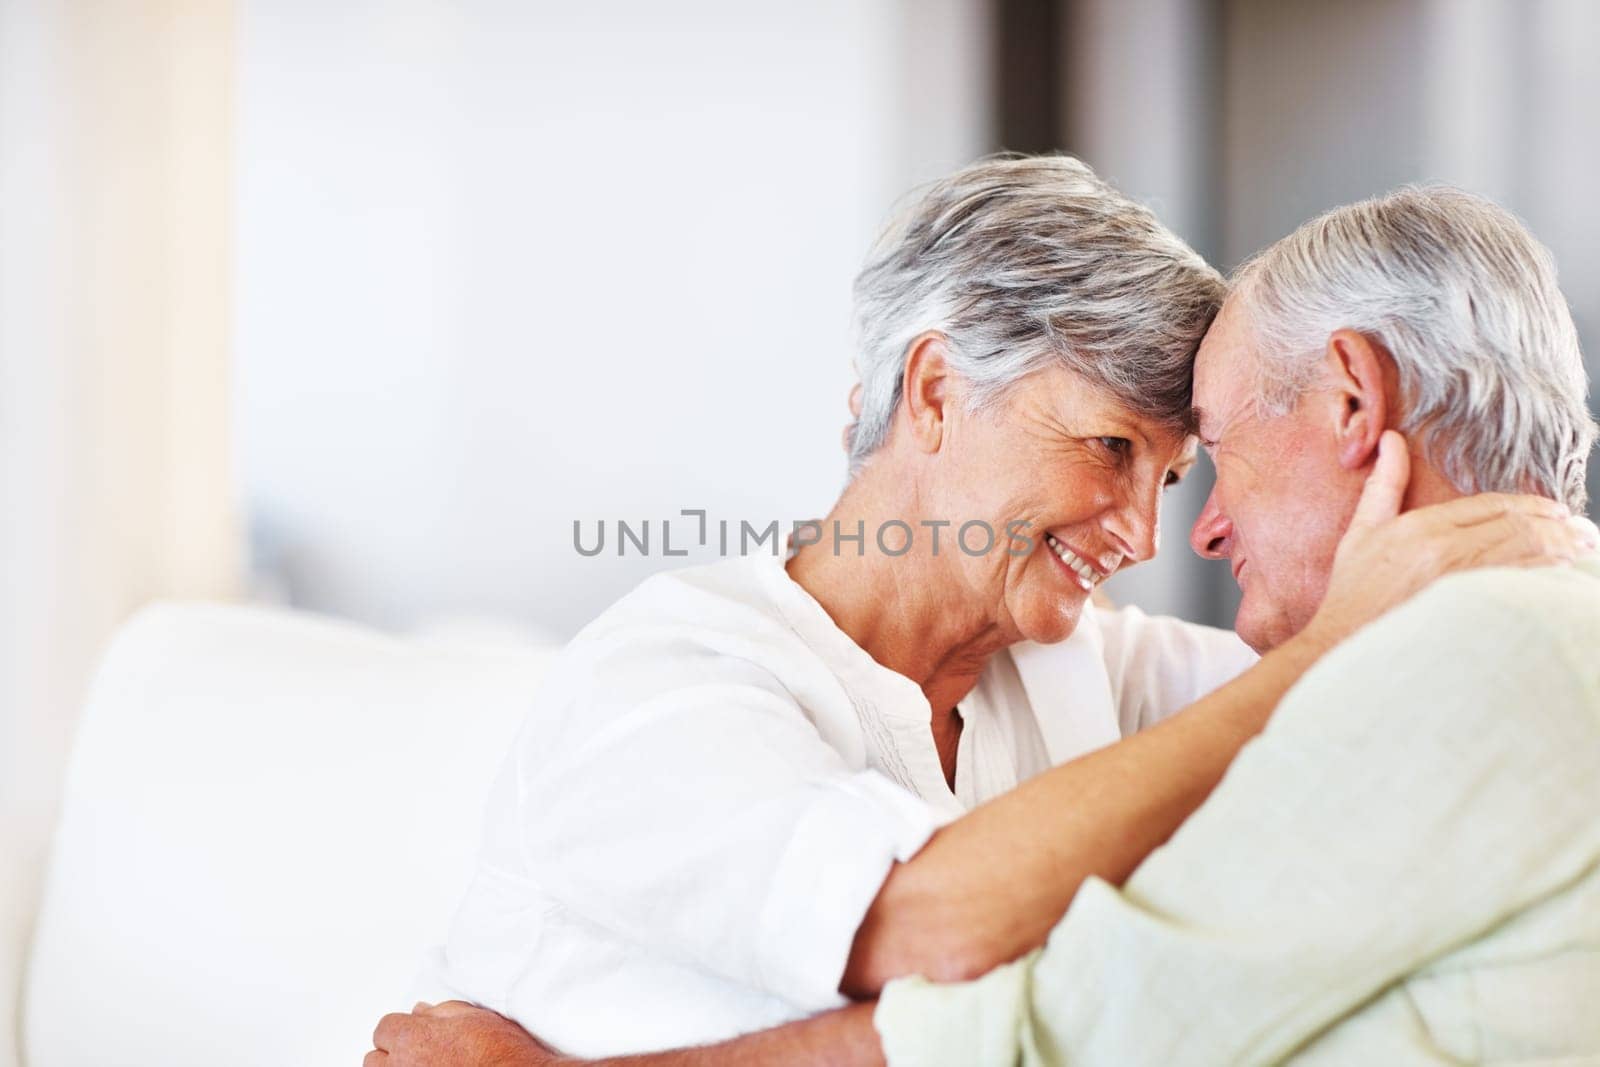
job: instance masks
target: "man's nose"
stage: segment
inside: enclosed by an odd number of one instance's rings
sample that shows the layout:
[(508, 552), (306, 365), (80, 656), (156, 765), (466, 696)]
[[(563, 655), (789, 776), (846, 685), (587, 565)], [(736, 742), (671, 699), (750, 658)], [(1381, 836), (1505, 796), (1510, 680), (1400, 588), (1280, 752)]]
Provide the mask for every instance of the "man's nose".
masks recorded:
[(1231, 521), (1221, 510), (1217, 503), (1216, 493), (1213, 488), (1191, 530), (1190, 544), (1194, 552), (1203, 558), (1214, 559), (1227, 558), (1231, 552), (1232, 526)]

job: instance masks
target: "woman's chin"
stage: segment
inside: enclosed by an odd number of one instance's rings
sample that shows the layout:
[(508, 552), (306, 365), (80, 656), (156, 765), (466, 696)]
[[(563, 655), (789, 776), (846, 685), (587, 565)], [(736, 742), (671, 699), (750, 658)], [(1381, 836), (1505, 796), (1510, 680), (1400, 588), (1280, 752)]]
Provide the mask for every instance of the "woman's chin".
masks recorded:
[(1041, 644), (1054, 644), (1069, 638), (1078, 624), (1088, 594), (1066, 595), (1055, 593), (1046, 597), (1035, 597), (1017, 617), (1019, 631), (1023, 640)]

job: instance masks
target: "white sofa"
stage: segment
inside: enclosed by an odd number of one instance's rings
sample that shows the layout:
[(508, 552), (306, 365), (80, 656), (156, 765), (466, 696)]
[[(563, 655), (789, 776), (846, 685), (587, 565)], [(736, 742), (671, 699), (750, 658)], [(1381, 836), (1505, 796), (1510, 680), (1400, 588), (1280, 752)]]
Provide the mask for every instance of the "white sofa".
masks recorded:
[(441, 940), (469, 874), (487, 789), (553, 652), (547, 649), (399, 639), (323, 619), (264, 609), (164, 605), (147, 609), (123, 629), (103, 661), (78, 729), (49, 871), (22, 986), (21, 1041), (24, 1067), (312, 1067), (359, 1064), (379, 1015), (404, 1006), (425, 949)]

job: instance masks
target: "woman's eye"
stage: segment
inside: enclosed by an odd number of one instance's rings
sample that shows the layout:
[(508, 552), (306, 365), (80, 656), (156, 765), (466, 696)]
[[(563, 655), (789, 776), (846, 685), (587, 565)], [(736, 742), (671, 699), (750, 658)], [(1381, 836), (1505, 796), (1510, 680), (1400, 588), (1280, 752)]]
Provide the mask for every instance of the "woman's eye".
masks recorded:
[(1116, 456), (1125, 456), (1131, 449), (1131, 443), (1126, 439), (1118, 437), (1099, 437), (1099, 442), (1109, 451)]
[(1177, 485), (1181, 480), (1181, 476), (1174, 471), (1168, 471), (1164, 480), (1164, 486), (1169, 487)]

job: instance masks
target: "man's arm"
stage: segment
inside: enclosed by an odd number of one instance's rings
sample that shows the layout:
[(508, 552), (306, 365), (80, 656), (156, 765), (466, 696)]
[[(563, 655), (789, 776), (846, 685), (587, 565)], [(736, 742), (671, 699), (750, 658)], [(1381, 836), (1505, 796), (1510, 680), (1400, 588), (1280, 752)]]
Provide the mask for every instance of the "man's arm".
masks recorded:
[(747, 1035), (714, 1045), (588, 1061), (562, 1056), (496, 1013), (456, 1001), (434, 1006), (419, 1004), (413, 1013), (385, 1016), (374, 1035), (375, 1050), (367, 1055), (363, 1067), (575, 1067), (581, 1063), (594, 1067), (770, 1067), (774, 1064), (825, 1067), (882, 1067), (884, 1061), (872, 1019), (873, 1003), (858, 1004), (767, 1031)]
[[(1600, 613), (1593, 608), (1547, 622), (1534, 601), (1501, 599), (1508, 588), (1521, 598), (1544, 586), (1557, 599), (1564, 583), (1593, 581), (1546, 569), (1508, 583), (1504, 574), (1457, 577), (1378, 623), (1310, 672), (1201, 810), (1118, 891), (1101, 881), (1088, 882), (1042, 950), (977, 982), (941, 986), (913, 978), (887, 987), (876, 1018), (889, 1062), (1071, 1064), (1275, 1062), (1413, 970), (1479, 937), (1569, 884), (1600, 860), (1600, 713)], [(1386, 1042), (1415, 1040), (1416, 1060), (1431, 1062), (1432, 1041), (1384, 1032)]]

